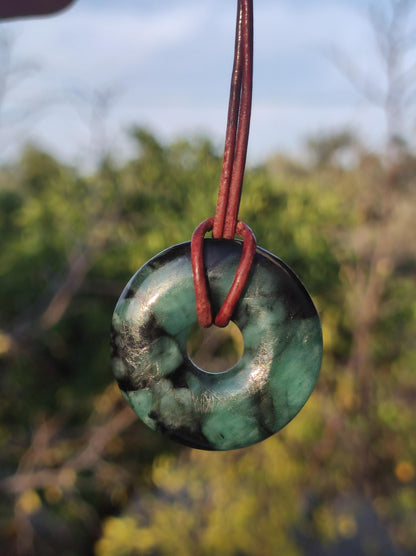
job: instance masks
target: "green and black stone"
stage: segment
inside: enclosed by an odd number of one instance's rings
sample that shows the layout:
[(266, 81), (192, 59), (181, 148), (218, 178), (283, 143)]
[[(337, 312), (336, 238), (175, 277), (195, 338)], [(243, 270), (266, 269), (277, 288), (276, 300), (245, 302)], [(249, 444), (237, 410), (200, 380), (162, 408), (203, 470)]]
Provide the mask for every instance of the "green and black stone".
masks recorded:
[[(160, 431), (176, 441), (195, 448), (210, 450), (226, 450), (244, 447), (266, 439), (286, 425), (301, 409), (310, 395), (318, 378), (322, 355), (322, 336), (319, 318), (311, 298), (295, 274), (280, 259), (258, 247), (252, 269), (244, 292), (232, 317), (244, 337), (244, 353), (239, 362), (231, 369), (222, 373), (210, 373), (200, 369), (192, 362), (187, 352), (187, 342), (190, 331), (197, 321), (189, 242), (169, 248), (144, 265), (128, 283), (115, 308), (112, 325), (112, 361), (114, 375), (124, 396), (135, 412), (151, 429)], [(218, 311), (230, 288), (241, 257), (242, 246), (240, 241), (206, 239), (204, 243), (204, 257), (213, 311)]]

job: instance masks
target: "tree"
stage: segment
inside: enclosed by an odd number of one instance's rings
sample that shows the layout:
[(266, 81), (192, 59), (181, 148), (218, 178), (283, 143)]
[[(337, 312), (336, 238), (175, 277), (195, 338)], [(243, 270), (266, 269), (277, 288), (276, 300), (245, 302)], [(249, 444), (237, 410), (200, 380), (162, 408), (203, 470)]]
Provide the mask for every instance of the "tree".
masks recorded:
[[(169, 245), (189, 239), (196, 225), (214, 212), (222, 160), (209, 141), (203, 138), (183, 139), (166, 145), (146, 130), (134, 128), (131, 135), (137, 150), (130, 161), (117, 167), (107, 155), (94, 173), (86, 176), (31, 146), (16, 164), (0, 171), (0, 424), (0, 541), (5, 554), (95, 553), (99, 556), (143, 554), (306, 554), (318, 547), (327, 553), (368, 551), (413, 554), (416, 546), (415, 517), (416, 446), (413, 440), (416, 387), (416, 282), (416, 253), (410, 234), (414, 226), (416, 156), (407, 142), (395, 132), (389, 135), (387, 154), (374, 153), (348, 135), (325, 136), (312, 144), (318, 165), (279, 156), (269, 163), (247, 171), (240, 216), (255, 230), (259, 244), (288, 262), (309, 289), (322, 317), (325, 357), (318, 387), (302, 411), (281, 433), (250, 449), (218, 454), (182, 449), (143, 427), (122, 400), (109, 372), (108, 328), (115, 301), (129, 278), (145, 261)], [(357, 154), (349, 165), (338, 164), (338, 155), (345, 144)], [(371, 516), (379, 529), (364, 529)], [(392, 4), (396, 9), (405, 4), (400, 0)]]

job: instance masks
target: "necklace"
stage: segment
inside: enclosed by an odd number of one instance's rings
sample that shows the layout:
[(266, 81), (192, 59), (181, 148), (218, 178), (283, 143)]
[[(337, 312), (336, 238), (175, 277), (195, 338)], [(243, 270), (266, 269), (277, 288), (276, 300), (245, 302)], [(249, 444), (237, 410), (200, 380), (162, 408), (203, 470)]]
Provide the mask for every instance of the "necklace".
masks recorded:
[[(111, 338), (113, 371), (125, 399), (146, 425), (185, 445), (206, 450), (225, 450), (245, 447), (265, 439), (285, 426), (301, 409), (310, 395), (318, 378), (322, 356), (322, 335), (319, 317), (309, 294), (292, 270), (274, 255), (257, 246), (253, 232), (238, 217), (246, 159), (251, 110), (253, 54), (253, 0), (238, 0), (236, 39), (224, 157), (216, 214), (197, 226), (191, 241), (170, 247), (147, 262), (131, 279), (122, 293), (114, 311)], [(244, 352), (239, 362), (228, 371), (213, 373), (202, 370), (192, 361), (187, 352), (188, 335), (197, 321), (203, 327), (227, 325), (231, 319), (240, 329), (244, 343)], [(212, 230), (212, 239), (204, 239), (205, 234)], [(243, 242), (234, 238), (241, 235)]]

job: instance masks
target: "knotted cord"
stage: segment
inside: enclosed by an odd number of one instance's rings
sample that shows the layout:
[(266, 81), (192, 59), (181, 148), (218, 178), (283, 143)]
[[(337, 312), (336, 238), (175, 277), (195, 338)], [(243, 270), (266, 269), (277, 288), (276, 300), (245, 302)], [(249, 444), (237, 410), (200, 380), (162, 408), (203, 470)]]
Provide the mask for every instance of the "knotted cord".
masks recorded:
[(231, 84), (223, 165), (215, 216), (204, 221), (194, 231), (191, 244), (191, 254), (198, 320), (201, 327), (208, 327), (212, 325), (213, 319), (203, 258), (203, 242), (205, 234), (212, 230), (214, 238), (233, 239), (236, 234), (243, 237), (243, 253), (232, 286), (215, 320), (216, 326), (225, 327), (229, 322), (249, 276), (256, 249), (256, 241), (253, 233), (249, 227), (238, 219), (238, 215), (245, 168), (250, 124), (252, 97), (253, 51), (253, 0), (238, 0), (237, 20), (234, 61)]

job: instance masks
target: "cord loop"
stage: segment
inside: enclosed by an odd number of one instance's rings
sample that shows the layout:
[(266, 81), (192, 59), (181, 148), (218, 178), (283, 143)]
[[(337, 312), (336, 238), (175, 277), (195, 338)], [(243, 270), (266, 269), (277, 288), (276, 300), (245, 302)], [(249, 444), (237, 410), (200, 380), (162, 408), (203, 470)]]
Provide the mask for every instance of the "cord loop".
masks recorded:
[(226, 326), (232, 317), (232, 313), (248, 279), (256, 247), (255, 237), (251, 229), (238, 219), (238, 215), (245, 169), (251, 116), (253, 61), (253, 0), (239, 0), (238, 5), (234, 61), (231, 85), (223, 163), (217, 206), (215, 216), (201, 223), (196, 229), (192, 238), (192, 261), (197, 313), (200, 326), (205, 327), (211, 326), (213, 319), (203, 261), (203, 240), (206, 233), (212, 230), (214, 238), (233, 239), (236, 233), (244, 238), (242, 258), (230, 291), (215, 321), (216, 326)]

